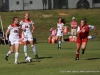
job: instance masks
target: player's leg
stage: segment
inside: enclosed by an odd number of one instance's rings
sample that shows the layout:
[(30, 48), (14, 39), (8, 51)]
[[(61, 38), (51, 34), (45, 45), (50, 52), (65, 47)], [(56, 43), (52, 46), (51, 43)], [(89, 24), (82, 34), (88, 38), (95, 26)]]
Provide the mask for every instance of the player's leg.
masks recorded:
[(79, 36), (77, 39), (76, 48), (76, 56), (75, 60), (79, 60), (79, 53), (82, 42), (82, 40)]
[(13, 63), (18, 64), (18, 61), (19, 49), (20, 44), (19, 43), (15, 43), (15, 51), (16, 49), (15, 54), (15, 62)]
[(34, 53), (36, 59), (38, 59), (38, 56), (36, 48), (34, 44), (33, 43), (33, 39), (29, 39), (29, 42)]
[(82, 44), (78, 43), (76, 45), (76, 56), (75, 60), (79, 60), (79, 53), (81, 45)]
[(86, 48), (87, 42), (82, 42), (82, 47), (81, 45), (82, 49), (82, 54), (84, 54)]
[(10, 45), (10, 50), (8, 51), (6, 55), (5, 60), (8, 61), (8, 58), (10, 54), (14, 52), (14, 45), (12, 45), (11, 47)]
[(9, 41), (10, 50), (8, 51), (5, 57), (5, 60), (8, 61), (8, 58), (10, 54), (14, 52), (14, 47), (13, 40), (11, 41)]
[(26, 38), (25, 37), (23, 41), (24, 49), (25, 59), (28, 55), (28, 52), (27, 41), (28, 40), (27, 37)]
[(58, 49), (61, 49), (61, 42), (62, 36), (58, 36)]

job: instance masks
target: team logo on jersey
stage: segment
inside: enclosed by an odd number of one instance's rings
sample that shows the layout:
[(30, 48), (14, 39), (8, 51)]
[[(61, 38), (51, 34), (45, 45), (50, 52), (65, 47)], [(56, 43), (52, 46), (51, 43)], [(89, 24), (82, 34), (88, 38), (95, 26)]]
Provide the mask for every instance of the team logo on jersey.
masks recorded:
[(85, 29), (82, 29), (82, 32), (85, 32)]
[(14, 33), (18, 33), (18, 30), (14, 30)]
[(85, 32), (85, 27), (83, 27), (82, 30), (82, 32)]

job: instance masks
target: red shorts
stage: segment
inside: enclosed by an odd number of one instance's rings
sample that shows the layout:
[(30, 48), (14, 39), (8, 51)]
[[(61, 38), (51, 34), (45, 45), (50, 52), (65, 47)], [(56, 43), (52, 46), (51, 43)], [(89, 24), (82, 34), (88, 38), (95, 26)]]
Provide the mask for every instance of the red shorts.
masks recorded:
[(87, 42), (88, 40), (88, 38), (79, 38), (78, 36), (77, 41), (77, 43), (82, 44), (82, 42)]

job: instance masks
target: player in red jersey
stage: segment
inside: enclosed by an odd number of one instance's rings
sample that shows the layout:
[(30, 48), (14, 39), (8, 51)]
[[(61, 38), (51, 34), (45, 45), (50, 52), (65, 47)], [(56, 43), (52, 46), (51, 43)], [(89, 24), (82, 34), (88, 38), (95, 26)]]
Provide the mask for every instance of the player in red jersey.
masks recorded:
[(97, 35), (98, 32), (97, 29), (93, 26), (87, 24), (87, 22), (86, 18), (85, 18), (81, 20), (81, 23), (79, 27), (78, 25), (77, 34), (78, 34), (77, 41), (76, 53), (76, 57), (75, 60), (79, 60), (79, 56), (80, 46), (82, 49), (82, 54), (84, 54), (84, 52), (86, 48), (86, 46), (88, 41), (89, 29), (94, 29)]

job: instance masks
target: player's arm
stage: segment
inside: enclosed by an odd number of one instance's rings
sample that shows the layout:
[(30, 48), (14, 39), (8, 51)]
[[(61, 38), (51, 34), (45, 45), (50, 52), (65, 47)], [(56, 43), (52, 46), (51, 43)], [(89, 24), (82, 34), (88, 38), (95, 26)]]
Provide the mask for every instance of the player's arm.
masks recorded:
[(7, 29), (6, 34), (6, 40), (8, 40), (8, 36), (10, 29)]
[(77, 34), (79, 34), (82, 30), (81, 31), (79, 25), (77, 29)]
[(95, 33), (98, 34), (98, 31), (96, 27), (94, 27)]
[(98, 34), (98, 31), (96, 27), (92, 25), (89, 25), (89, 29), (91, 30), (94, 29), (96, 34)]
[(23, 23), (22, 21), (19, 23), (20, 27), (21, 30), (26, 31), (26, 30), (27, 29), (22, 27)]
[(35, 28), (34, 24), (32, 24), (32, 34), (34, 32)]
[(23, 37), (24, 38), (25, 38), (24, 31), (21, 32), (21, 33)]

